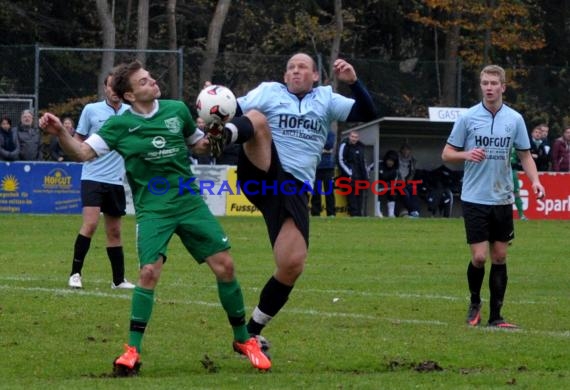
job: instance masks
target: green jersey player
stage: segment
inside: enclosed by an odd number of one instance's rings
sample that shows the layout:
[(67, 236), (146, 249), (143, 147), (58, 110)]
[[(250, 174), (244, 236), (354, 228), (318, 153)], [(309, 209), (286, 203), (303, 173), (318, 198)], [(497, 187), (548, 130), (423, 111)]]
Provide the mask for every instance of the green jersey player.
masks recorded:
[[(235, 275), (233, 260), (229, 253), (230, 243), (223, 230), (192, 183), (193, 176), (189, 167), (187, 147), (191, 147), (194, 152), (207, 152), (210, 147), (208, 138), (197, 129), (188, 109), (181, 101), (158, 100), (161, 93), (157, 83), (138, 61), (118, 66), (113, 75), (113, 90), (132, 107), (128, 111), (107, 121), (98, 133), (91, 136), (83, 143), (74, 140), (63, 127), (60, 120), (51, 113), (44, 114), (40, 120), (40, 127), (57, 136), (64, 150), (77, 161), (87, 161), (115, 150), (124, 158), (127, 177), (132, 189), (137, 221), (137, 246), (140, 265), (139, 279), (133, 293), (129, 337), (124, 353), (114, 361), (115, 372), (119, 375), (132, 375), (138, 372), (143, 334), (150, 319), (154, 302), (154, 292), (167, 256), (167, 246), (174, 232), (180, 237), (185, 247), (198, 263), (207, 263), (215, 275), (221, 304), (226, 312), (234, 334), (234, 350), (247, 356), (254, 367), (263, 370), (271, 368), (271, 362), (262, 352), (256, 338), (250, 337), (245, 324), (245, 311), (242, 292)], [(253, 112), (248, 114), (250, 125), (265, 121), (263, 115)]]

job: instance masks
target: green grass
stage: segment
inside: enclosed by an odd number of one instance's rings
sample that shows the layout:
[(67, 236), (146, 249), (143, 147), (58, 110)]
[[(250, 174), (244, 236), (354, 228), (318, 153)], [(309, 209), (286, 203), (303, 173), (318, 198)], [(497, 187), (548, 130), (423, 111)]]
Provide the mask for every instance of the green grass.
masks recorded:
[[(176, 236), (171, 243), (169, 257), (156, 293), (157, 301), (143, 344), (141, 375), (136, 378), (109, 378), (112, 360), (120, 353), (127, 338), (131, 294), (110, 289), (110, 267), (106, 256), (103, 230), (96, 234), (84, 268), (84, 291), (72, 291), (66, 288), (73, 242), (81, 221), (79, 216), (48, 216), (2, 215), (0, 265), (0, 388), (13, 389), (183, 389), (335, 389), (490, 388), (549, 389), (566, 388), (570, 378), (569, 358), (570, 290), (565, 244), (570, 228), (566, 221), (532, 221), (516, 223), (517, 237), (509, 253), (509, 284), (503, 312), (506, 318), (523, 326), (518, 332), (492, 331), (484, 327), (469, 329), (463, 323), (468, 300), (465, 274), (469, 257), (461, 219), (312, 219), (310, 254), (306, 269), (284, 309), (263, 333), (272, 343), (273, 371), (259, 374), (231, 350), (231, 331), (217, 298), (213, 276), (207, 266), (198, 266), (184, 250)], [(274, 269), (264, 224), (260, 218), (226, 217), (221, 219), (232, 241), (239, 279), (244, 291), (248, 314), (256, 303), (260, 289)], [(134, 218), (124, 220), (124, 240), (127, 257), (127, 278), (136, 281), (137, 269), (134, 244)], [(415, 370), (425, 362), (433, 362), (443, 370), (423, 372)], [(207, 356), (219, 370), (209, 373), (200, 362)], [(482, 295), (488, 300), (487, 280)], [(488, 316), (488, 306), (483, 307), (483, 320)]]

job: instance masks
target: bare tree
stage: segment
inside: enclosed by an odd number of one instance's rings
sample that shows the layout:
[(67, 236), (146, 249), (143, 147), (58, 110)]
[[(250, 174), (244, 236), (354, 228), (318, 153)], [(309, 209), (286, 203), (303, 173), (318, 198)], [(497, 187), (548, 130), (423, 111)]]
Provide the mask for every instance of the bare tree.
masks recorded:
[(101, 63), (101, 70), (98, 79), (98, 95), (101, 99), (105, 96), (103, 82), (107, 74), (112, 68), (114, 64), (115, 53), (114, 53), (116, 38), (116, 31), (111, 11), (107, 0), (96, 0), (97, 13), (102, 27), (103, 49), (110, 49), (103, 52)]
[(149, 0), (138, 0), (137, 21), (137, 43), (136, 47), (138, 51), (136, 58), (144, 65), (146, 61), (146, 53), (139, 51), (141, 50), (145, 50), (148, 48), (149, 20)]
[[(167, 9), (168, 31), (169, 35), (168, 44), (170, 50), (177, 50), (177, 40), (176, 17), (176, 0), (168, 0)], [(180, 98), (178, 88), (177, 56), (174, 53), (169, 55), (169, 71), (170, 97), (174, 99)]]
[[(334, 9), (335, 33), (333, 39), (332, 46), (331, 44), (330, 61), (329, 73), (331, 80), (331, 85), (334, 91), (336, 91), (338, 86), (338, 79), (334, 76), (333, 66), (334, 62), (338, 57), (340, 50), (340, 44), (344, 26), (343, 22), (342, 11), (342, 0), (334, 0)], [(338, 123), (334, 122), (329, 130), (337, 134), (338, 130)]]
[[(457, 62), (460, 39), (460, 25), (457, 23), (452, 26), (446, 36), (445, 49), (445, 60), (443, 68), (443, 93), (441, 103), (445, 106), (455, 107), (458, 103), (457, 94), (457, 79), (458, 75)], [(457, 11), (455, 11), (454, 19), (459, 19), (460, 15), (457, 15)]]
[(206, 45), (205, 59), (200, 68), (199, 89), (203, 86), (204, 82), (212, 79), (213, 72), (216, 58), (219, 51), (219, 44), (224, 23), (231, 4), (231, 0), (218, 0), (214, 14), (209, 26), (208, 35)]
[(331, 83), (333, 90), (337, 90), (338, 85), (338, 81), (336, 77), (334, 77), (333, 66), (334, 62), (338, 57), (340, 50), (340, 46), (344, 25), (343, 26), (342, 7), (342, 0), (334, 0), (334, 10), (335, 32), (331, 48), (330, 57), (330, 61), (329, 74), (331, 78)]

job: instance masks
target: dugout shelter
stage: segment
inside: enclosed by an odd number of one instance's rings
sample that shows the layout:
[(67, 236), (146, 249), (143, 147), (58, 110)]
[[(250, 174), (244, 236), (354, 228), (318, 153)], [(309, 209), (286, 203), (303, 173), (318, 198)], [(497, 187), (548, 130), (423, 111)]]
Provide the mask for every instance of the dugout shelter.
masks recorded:
[[(410, 145), (417, 162), (417, 170), (433, 170), (443, 165), (441, 158), (441, 153), (455, 121), (445, 120), (436, 120), (428, 118), (393, 117), (383, 117), (376, 120), (346, 129), (341, 133), (340, 142), (352, 131), (357, 131), (360, 136), (360, 141), (367, 146), (366, 157), (367, 163), (373, 165), (369, 175), (372, 181), (378, 177), (378, 164), (384, 154), (389, 150), (399, 151), (402, 144), (406, 143)], [(364, 209), (367, 216), (373, 216), (376, 198), (371, 192), (367, 192)], [(457, 198), (451, 215), (456, 217), (462, 215)], [(462, 163), (458, 165), (444, 164), (451, 170), (458, 171), (463, 169)], [(428, 216), (425, 202), (421, 201), (421, 216)]]

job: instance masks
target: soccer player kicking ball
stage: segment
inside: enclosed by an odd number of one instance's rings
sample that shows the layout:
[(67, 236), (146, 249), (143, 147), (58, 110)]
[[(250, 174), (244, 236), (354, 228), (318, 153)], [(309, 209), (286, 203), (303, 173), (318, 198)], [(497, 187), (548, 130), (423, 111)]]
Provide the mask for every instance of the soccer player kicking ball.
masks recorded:
[[(113, 90), (125, 101), (132, 105), (123, 115), (111, 117), (97, 133), (80, 143), (72, 138), (55, 115), (47, 113), (40, 118), (40, 126), (48, 132), (57, 136), (65, 152), (78, 161), (87, 161), (115, 150), (124, 158), (127, 174), (133, 193), (137, 224), (137, 244), (140, 267), (139, 279), (133, 293), (129, 337), (124, 353), (114, 361), (115, 374), (123, 376), (136, 375), (139, 369), (142, 338), (150, 319), (154, 303), (154, 293), (167, 257), (167, 246), (174, 233), (178, 235), (188, 251), (198, 263), (206, 263), (216, 276), (219, 298), (233, 330), (235, 350), (247, 357), (256, 369), (269, 370), (272, 363), (262, 351), (256, 338), (250, 337), (245, 324), (245, 309), (241, 288), (235, 276), (233, 260), (229, 253), (230, 244), (228, 238), (200, 195), (198, 187), (193, 187), (193, 191), (185, 191), (178, 183), (189, 183), (193, 176), (188, 163), (188, 146), (192, 147), (195, 152), (206, 153), (210, 147), (209, 140), (196, 126), (187, 107), (180, 101), (158, 100), (161, 93), (157, 83), (138, 61), (132, 63), (119, 65), (113, 74)], [(253, 112), (239, 122), (251, 126), (267, 126), (264, 115)]]
[(505, 70), (497, 65), (489, 65), (483, 69), (480, 75), (480, 86), (483, 98), (482, 102), (472, 107), (456, 121), (442, 153), (442, 161), (454, 163), (464, 162), (464, 176), (461, 196), (467, 241), (470, 246), (471, 256), (467, 271), (468, 288), (471, 293), (466, 322), (470, 326), (478, 326), (481, 320), (481, 298), (480, 294), (485, 272), (485, 264), (488, 252), (491, 259), (489, 279), (490, 299), (489, 327), (516, 329), (516, 325), (505, 320), (500, 314), (507, 286), (507, 250), (510, 242), (514, 237), (514, 230), (512, 204), (514, 200), (513, 191), (513, 180), (510, 158), (511, 148), (516, 148), (522, 166), (532, 185), (533, 192), (539, 197), (544, 196), (545, 191), (539, 180), (536, 166), (530, 153), (530, 144), (527, 130), (522, 116), (517, 112), (503, 103), (502, 95), (506, 89)]

